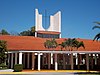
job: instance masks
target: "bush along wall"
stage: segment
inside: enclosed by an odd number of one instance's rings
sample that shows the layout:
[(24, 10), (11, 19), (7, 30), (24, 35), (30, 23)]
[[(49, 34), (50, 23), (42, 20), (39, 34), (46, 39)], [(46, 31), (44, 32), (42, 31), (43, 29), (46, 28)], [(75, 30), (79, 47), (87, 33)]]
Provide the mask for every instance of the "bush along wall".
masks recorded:
[(14, 72), (21, 72), (23, 69), (23, 64), (15, 64), (14, 67)]
[(7, 65), (4, 64), (6, 63), (1, 63), (0, 65), (0, 69), (7, 69)]

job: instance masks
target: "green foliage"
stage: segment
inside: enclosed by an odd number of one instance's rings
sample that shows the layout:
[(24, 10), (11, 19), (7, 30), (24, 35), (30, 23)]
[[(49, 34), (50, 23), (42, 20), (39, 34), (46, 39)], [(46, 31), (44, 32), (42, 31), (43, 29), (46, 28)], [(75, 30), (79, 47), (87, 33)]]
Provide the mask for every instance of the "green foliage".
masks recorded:
[(6, 63), (1, 63), (0, 65), (0, 69), (7, 69), (7, 65), (4, 64)]
[(15, 64), (14, 67), (14, 71), (17, 72), (21, 72), (23, 69), (23, 64)]
[(77, 48), (77, 50), (80, 46), (81, 47), (85, 48), (83, 41), (78, 41), (77, 39), (73, 38), (74, 39), (69, 38), (63, 42), (60, 44), (59, 44), (61, 47), (61, 51), (64, 47), (66, 49), (67, 47), (70, 52), (71, 50), (72, 52), (73, 48)]
[(53, 40), (46, 40), (46, 42), (44, 42), (45, 49), (46, 48), (56, 48), (58, 44), (57, 43), (55, 39), (51, 39)]
[[(96, 34), (93, 40), (93, 41), (96, 40), (98, 41), (100, 38), (100, 33)], [(100, 22), (93, 22), (97, 24), (98, 25), (96, 25), (91, 29), (99, 28), (100, 30)]]
[(24, 31), (19, 34), (22, 36), (35, 36), (35, 26), (34, 26), (29, 29), (31, 30)]
[(10, 35), (6, 30), (2, 29), (1, 32), (2, 35)]
[(63, 42), (60, 44), (58, 45), (61, 46), (61, 50), (64, 48), (66, 48), (66, 44), (67, 43)]
[(100, 33), (96, 34), (93, 40), (93, 41), (96, 40), (98, 41), (100, 38)]
[(0, 40), (0, 63), (4, 63), (7, 57), (7, 46), (6, 41), (2, 40)]

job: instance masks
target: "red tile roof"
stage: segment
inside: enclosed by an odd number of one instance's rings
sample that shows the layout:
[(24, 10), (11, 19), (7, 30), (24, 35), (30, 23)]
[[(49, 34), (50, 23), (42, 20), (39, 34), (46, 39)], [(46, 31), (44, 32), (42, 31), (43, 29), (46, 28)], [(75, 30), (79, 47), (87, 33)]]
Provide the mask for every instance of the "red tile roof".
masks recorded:
[[(38, 38), (31, 36), (14, 36), (4, 35), (0, 35), (0, 40), (3, 40), (7, 41), (7, 47), (9, 51), (12, 50), (35, 50), (33, 51), (40, 50), (52, 50), (54, 49), (49, 49), (44, 47), (44, 42), (48, 39), (44, 38)], [(76, 40), (83, 41), (84, 42), (85, 48), (86, 49), (82, 48), (79, 48), (78, 51), (100, 51), (100, 42), (94, 41), (87, 39), (78, 39)], [(65, 40), (65, 38), (59, 38), (61, 39), (56, 39), (56, 40), (59, 44)], [(61, 50), (60, 46), (59, 46), (55, 49), (53, 50)]]

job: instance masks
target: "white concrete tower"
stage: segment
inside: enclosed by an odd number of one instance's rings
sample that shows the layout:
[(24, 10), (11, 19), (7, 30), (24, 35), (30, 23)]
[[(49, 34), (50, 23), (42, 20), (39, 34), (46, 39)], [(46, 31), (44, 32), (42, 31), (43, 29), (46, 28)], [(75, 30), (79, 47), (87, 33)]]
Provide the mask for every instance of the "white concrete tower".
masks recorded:
[(48, 29), (44, 29), (42, 25), (42, 16), (43, 15), (39, 14), (38, 9), (35, 9), (35, 22), (36, 30), (35, 37), (49, 38), (61, 38), (61, 12), (60, 11), (55, 14), (50, 16), (50, 25)]

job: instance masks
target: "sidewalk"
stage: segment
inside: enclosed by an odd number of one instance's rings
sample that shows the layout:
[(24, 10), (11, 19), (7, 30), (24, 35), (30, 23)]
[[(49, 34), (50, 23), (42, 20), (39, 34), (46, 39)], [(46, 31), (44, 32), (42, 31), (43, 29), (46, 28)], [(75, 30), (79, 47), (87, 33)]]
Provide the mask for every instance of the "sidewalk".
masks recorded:
[(99, 71), (92, 71), (80, 70), (56, 70), (58, 71), (52, 70), (43, 70), (39, 71), (35, 70), (24, 70), (21, 72), (0, 72), (0, 74), (30, 74), (41, 73), (39, 74), (44, 73), (84, 73), (86, 72), (95, 73)]

